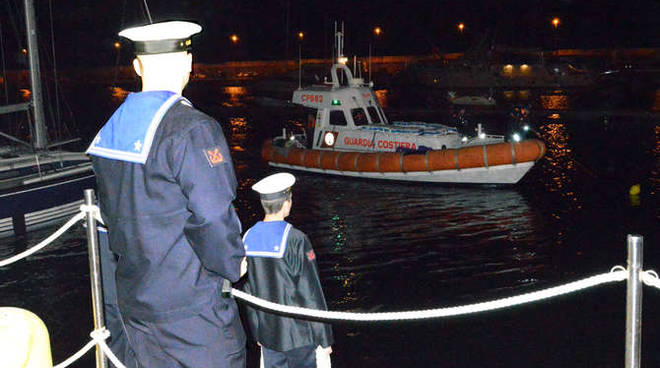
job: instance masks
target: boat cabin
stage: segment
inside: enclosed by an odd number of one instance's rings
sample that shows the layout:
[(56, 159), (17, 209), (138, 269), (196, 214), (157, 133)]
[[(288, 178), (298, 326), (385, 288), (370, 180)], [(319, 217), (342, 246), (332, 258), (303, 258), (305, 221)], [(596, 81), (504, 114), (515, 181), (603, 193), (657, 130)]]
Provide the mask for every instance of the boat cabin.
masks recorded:
[(416, 151), (420, 150), (453, 148), (461, 145), (461, 138), (455, 128), (439, 124), (430, 124), (419, 122), (389, 122), (370, 85), (365, 83), (362, 78), (355, 78), (346, 64), (336, 63), (331, 67), (331, 81), (324, 84), (299, 89), (294, 91), (292, 102), (310, 109), (304, 139), (306, 148), (326, 150), (355, 151)]
[(318, 135), (323, 130), (329, 130), (335, 132), (359, 129), (364, 126), (375, 125), (384, 126), (388, 124), (387, 118), (370, 86), (361, 78), (354, 78), (351, 71), (346, 65), (337, 63), (331, 67), (331, 81), (321, 85), (315, 85), (295, 90), (291, 102), (309, 108), (313, 114), (308, 118), (309, 135), (313, 132), (313, 148), (319, 148), (323, 146), (323, 142)]

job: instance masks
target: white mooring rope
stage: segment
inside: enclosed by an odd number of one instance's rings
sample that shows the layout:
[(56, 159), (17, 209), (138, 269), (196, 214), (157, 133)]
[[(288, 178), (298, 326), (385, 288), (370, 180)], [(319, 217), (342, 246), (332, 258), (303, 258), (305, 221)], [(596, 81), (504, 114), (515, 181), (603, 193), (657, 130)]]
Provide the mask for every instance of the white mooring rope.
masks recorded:
[(83, 205), (80, 206), (81, 212), (75, 215), (56, 231), (44, 240), (33, 247), (25, 251), (1, 261), (0, 262), (0, 267), (8, 265), (25, 258), (42, 249), (58, 238), (78, 221), (84, 219), (86, 215), (86, 213), (91, 212), (98, 222), (103, 223), (98, 206), (94, 205)]
[(574, 292), (601, 284), (627, 279), (627, 271), (621, 271), (619, 266), (613, 268), (610, 272), (590, 277), (563, 285), (521, 295), (491, 301), (459, 306), (416, 311), (371, 313), (360, 313), (329, 311), (324, 311), (292, 306), (287, 306), (274, 303), (255, 297), (240, 290), (235, 289), (231, 290), (233, 296), (269, 310), (304, 317), (310, 317), (329, 320), (364, 321), (387, 321), (410, 320), (447, 317), (498, 309), (545, 299), (560, 295)]
[[(484, 302), (460, 306), (440, 308), (417, 311), (370, 313), (356, 313), (318, 310), (278, 304), (261, 299), (236, 289), (231, 288), (231, 294), (237, 298), (271, 311), (278, 312), (300, 317), (309, 317), (327, 320), (364, 321), (389, 321), (412, 320), (447, 317), (494, 310), (532, 302), (578, 291), (606, 283), (626, 280), (629, 272), (622, 266), (615, 266), (607, 273), (601, 274), (566, 284), (530, 293)], [(19, 254), (4, 260), (0, 261), (0, 267), (5, 266), (27, 257), (51, 243), (90, 212), (98, 222), (103, 223), (98, 206), (82, 204), (80, 208), (81, 212), (77, 214), (50, 236), (35, 246)], [(107, 329), (103, 328), (92, 331), (90, 335), (92, 339), (86, 345), (73, 355), (52, 368), (64, 368), (69, 366), (97, 345), (113, 364), (118, 368), (126, 368), (113, 353), (104, 341), (111, 335)], [(641, 271), (640, 276), (644, 284), (660, 289), (660, 279), (655, 271)]]
[(113, 353), (104, 341), (110, 336), (110, 332), (104, 328), (95, 330), (90, 333), (91, 341), (86, 344), (86, 345), (73, 355), (58, 365), (53, 366), (53, 368), (66, 368), (84, 355), (96, 345), (98, 345), (111, 362), (118, 368), (126, 368)]
[(642, 271), (641, 276), (642, 281), (647, 285), (650, 286), (660, 289), (660, 279), (658, 275), (655, 271), (651, 270), (647, 271)]

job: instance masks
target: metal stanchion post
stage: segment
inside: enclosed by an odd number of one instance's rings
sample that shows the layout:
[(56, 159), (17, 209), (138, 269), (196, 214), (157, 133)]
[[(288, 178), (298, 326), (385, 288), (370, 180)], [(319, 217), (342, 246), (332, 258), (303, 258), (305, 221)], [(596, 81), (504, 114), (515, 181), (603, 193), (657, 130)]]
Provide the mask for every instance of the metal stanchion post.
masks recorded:
[(628, 253), (628, 268), (627, 291), (626, 318), (626, 337), (625, 368), (640, 368), (641, 348), (642, 300), (642, 285), (641, 276), (643, 260), (643, 237), (639, 235), (633, 235), (629, 234), (627, 237)]
[[(90, 277), (92, 297), (92, 304), (95, 330), (105, 327), (103, 304), (103, 296), (101, 278), (100, 258), (96, 220), (92, 213), (88, 212), (86, 218), (88, 246), (88, 251), (90, 270)], [(98, 345), (96, 348), (96, 368), (108, 368), (107, 359)], [(93, 189), (86, 189), (84, 192), (84, 201), (85, 205), (90, 206), (95, 205), (95, 197)]]

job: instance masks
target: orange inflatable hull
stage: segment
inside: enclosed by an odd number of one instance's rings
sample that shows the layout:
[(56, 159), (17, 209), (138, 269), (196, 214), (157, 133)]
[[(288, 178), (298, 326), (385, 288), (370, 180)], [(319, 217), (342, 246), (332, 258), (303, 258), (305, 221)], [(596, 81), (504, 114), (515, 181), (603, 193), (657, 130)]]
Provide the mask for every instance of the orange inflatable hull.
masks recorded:
[(432, 150), (422, 153), (370, 152), (357, 152), (274, 147), (271, 140), (266, 141), (262, 148), (262, 157), (265, 161), (308, 168), (355, 172), (393, 173), (451, 170), (457, 170), (482, 167), (492, 167), (502, 165), (508, 165), (539, 160), (545, 153), (546, 148), (543, 142), (535, 139), (531, 139), (520, 142), (507, 142), (454, 149)]

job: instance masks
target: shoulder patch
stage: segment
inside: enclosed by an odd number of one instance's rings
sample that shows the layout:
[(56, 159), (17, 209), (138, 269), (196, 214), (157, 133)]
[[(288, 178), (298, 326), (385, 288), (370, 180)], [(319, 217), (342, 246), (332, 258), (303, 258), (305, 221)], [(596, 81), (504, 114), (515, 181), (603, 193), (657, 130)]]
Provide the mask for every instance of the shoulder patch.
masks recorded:
[(307, 259), (310, 261), (313, 261), (315, 258), (315, 254), (313, 250), (309, 250), (311, 251), (306, 252)]
[(224, 162), (224, 158), (220, 151), (219, 147), (215, 146), (217, 147), (208, 148), (203, 150), (205, 156), (211, 168), (212, 167), (213, 167), (223, 162)]

